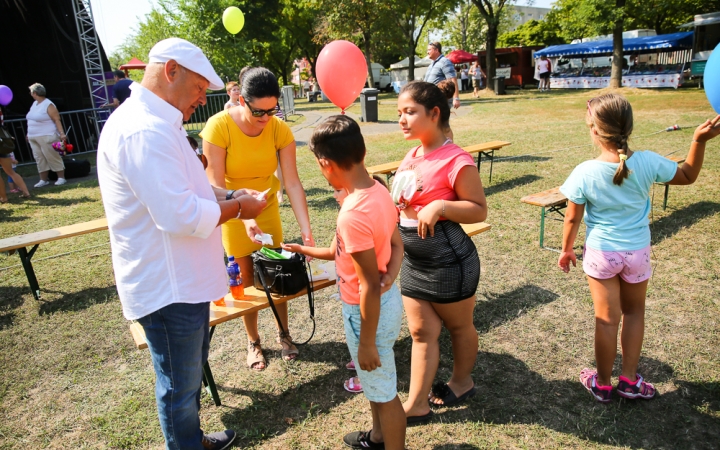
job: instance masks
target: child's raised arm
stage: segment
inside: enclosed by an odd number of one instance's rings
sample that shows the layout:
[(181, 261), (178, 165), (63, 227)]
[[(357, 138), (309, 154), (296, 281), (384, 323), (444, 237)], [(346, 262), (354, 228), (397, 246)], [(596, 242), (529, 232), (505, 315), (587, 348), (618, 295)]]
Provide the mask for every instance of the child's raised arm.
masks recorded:
[(562, 249), (558, 261), (558, 266), (567, 274), (570, 269), (570, 263), (576, 267), (576, 257), (573, 248), (581, 222), (583, 217), (585, 205), (573, 203), (572, 201), (568, 201), (568, 205), (566, 210), (563, 229)]
[(281, 246), (284, 250), (297, 253), (300, 253), (310, 257), (323, 260), (334, 261), (336, 252), (336, 237), (334, 237), (329, 248), (310, 247), (292, 243), (288, 244), (283, 243)]
[(686, 185), (694, 183), (698, 176), (704, 160), (705, 143), (714, 138), (720, 134), (720, 126), (717, 125), (720, 120), (720, 114), (712, 120), (708, 120), (699, 126), (695, 131), (688, 155), (683, 165), (678, 168), (674, 177), (668, 184), (675, 185)]
[(350, 254), (358, 280), (360, 288), (360, 313), (361, 317), (360, 340), (358, 348), (358, 364), (364, 371), (371, 371), (381, 366), (379, 354), (377, 350), (376, 341), (377, 328), (380, 314), (380, 284), (375, 248)]

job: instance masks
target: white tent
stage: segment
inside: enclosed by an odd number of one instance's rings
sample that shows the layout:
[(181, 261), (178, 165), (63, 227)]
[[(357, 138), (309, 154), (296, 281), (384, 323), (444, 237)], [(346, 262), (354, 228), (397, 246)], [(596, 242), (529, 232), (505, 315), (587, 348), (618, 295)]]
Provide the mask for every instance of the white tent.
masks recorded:
[[(405, 58), (397, 63), (390, 65), (390, 71), (393, 80), (392, 85), (396, 93), (399, 93), (400, 89), (409, 81), (409, 58)], [(427, 70), (427, 67), (431, 65), (432, 61), (428, 58), (420, 58), (415, 55), (415, 67), (414, 74), (416, 80), (422, 80)]]
[[(407, 69), (409, 66), (409, 58), (406, 58), (396, 63), (390, 65), (390, 70)], [(429, 58), (420, 58), (415, 55), (415, 67), (425, 67), (429, 66), (432, 62)]]

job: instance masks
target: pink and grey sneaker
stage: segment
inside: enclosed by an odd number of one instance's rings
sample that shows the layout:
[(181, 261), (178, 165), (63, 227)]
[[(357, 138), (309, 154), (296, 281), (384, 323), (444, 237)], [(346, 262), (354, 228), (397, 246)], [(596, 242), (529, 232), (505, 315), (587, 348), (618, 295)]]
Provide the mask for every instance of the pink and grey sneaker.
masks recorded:
[(656, 392), (655, 386), (650, 383), (646, 382), (640, 374), (636, 374), (636, 381), (631, 381), (626, 377), (621, 375), (619, 378), (619, 382), (616, 389), (619, 396), (629, 399), (649, 399), (653, 398)]
[(581, 371), (580, 380), (583, 385), (593, 396), (598, 401), (604, 403), (609, 403), (611, 400), (612, 386), (601, 386), (597, 384), (597, 371), (586, 368)]

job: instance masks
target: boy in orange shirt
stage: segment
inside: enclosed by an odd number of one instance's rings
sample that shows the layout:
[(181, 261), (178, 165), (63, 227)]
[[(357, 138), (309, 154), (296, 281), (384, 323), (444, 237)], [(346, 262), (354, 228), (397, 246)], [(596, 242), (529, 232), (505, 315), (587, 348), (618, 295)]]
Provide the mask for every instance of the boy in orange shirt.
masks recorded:
[[(365, 145), (359, 126), (355, 121), (344, 115), (337, 115), (329, 118), (315, 129), (308, 146), (316, 157), (322, 173), (335, 190), (346, 190), (348, 194), (344, 201), (337, 219), (336, 238), (337, 242), (335, 259), (343, 307), (343, 315), (347, 344), (366, 396), (370, 402), (374, 427), (369, 431), (357, 431), (344, 436), (344, 444), (352, 448), (403, 449), (405, 442), (406, 417), (397, 393), (397, 382), (393, 346), (398, 337), (402, 321), (403, 307), (399, 290), (393, 281), (399, 273), (403, 251), (402, 242), (397, 227), (397, 211), (386, 188), (368, 176), (364, 165)], [(381, 293), (381, 276), (386, 291)]]

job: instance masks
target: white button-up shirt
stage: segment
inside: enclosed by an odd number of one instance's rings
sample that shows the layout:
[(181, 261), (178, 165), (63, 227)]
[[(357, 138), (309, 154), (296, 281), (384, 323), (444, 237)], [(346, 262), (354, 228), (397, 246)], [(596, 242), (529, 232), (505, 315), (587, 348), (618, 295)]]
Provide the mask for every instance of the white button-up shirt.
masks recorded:
[(220, 229), (217, 225), (220, 215), (220, 208), (199, 160), (187, 141), (180, 111), (138, 83), (131, 85), (133, 95), (109, 117), (100, 137), (97, 158), (97, 167), (101, 192), (109, 227), (113, 263), (117, 287), (125, 318), (132, 320), (139, 319), (172, 303), (199, 303), (219, 300), (227, 291)]

